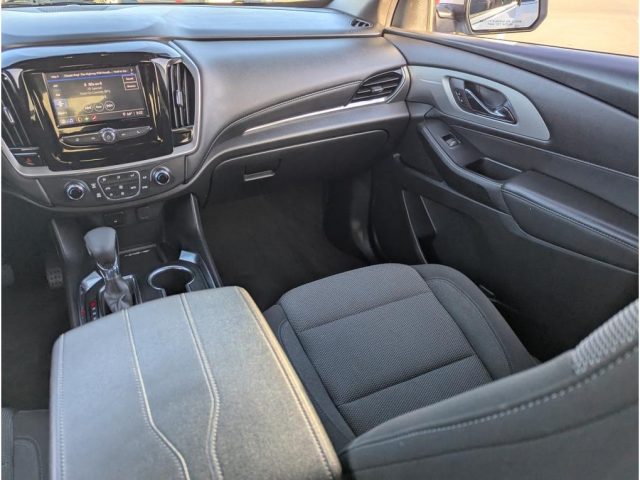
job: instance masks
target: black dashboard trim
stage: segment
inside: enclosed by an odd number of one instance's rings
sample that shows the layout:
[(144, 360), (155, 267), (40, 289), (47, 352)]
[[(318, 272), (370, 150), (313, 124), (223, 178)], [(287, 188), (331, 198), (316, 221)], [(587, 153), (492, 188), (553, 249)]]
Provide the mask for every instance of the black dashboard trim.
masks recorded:
[[(22, 8), (8, 9), (2, 23), (17, 21), (9, 30), (3, 29), (3, 68), (25, 59), (83, 53), (143, 51), (181, 57), (196, 76), (199, 99), (196, 114), (196, 140), (187, 146), (176, 148), (170, 157), (145, 160), (120, 166), (61, 172), (60, 179), (141, 168), (181, 159), (184, 176), (172, 188), (149, 197), (98, 206), (83, 205), (79, 202), (43, 201), (39, 178), (51, 178), (57, 174), (41, 167), (23, 167), (11, 164), (21, 182), (4, 175), (14, 193), (23, 194), (40, 206), (54, 211), (78, 214), (136, 207), (192, 192), (203, 198), (212, 173), (218, 163), (230, 157), (357, 133), (367, 130), (387, 130), (390, 142), (396, 141), (406, 125), (408, 113), (404, 100), (407, 88), (403, 87), (391, 103), (358, 106), (345, 111), (339, 107), (346, 105), (362, 81), (375, 73), (406, 67), (405, 59), (395, 46), (383, 37), (379, 27), (356, 29), (350, 27), (352, 16), (326, 9), (277, 9), (282, 27), (286, 22), (287, 32), (275, 32), (270, 24), (256, 32), (255, 25), (266, 18), (275, 18), (270, 6), (256, 9), (218, 7), (168, 6), (112, 6), (99, 6), (88, 19), (100, 14), (102, 22), (97, 30), (113, 30), (108, 40), (83, 33), (87, 24), (69, 26), (69, 32), (58, 32), (60, 13), (51, 17), (38, 13), (20, 13)], [(34, 24), (44, 20), (49, 28), (51, 18), (57, 26), (46, 29), (47, 40), (36, 34), (24, 48), (15, 48), (22, 43), (7, 35), (18, 31), (21, 36), (33, 33)], [(112, 23), (114, 17), (105, 14), (114, 10), (131, 12), (133, 18), (122, 25)], [(201, 14), (195, 28), (182, 29), (181, 21)], [(322, 19), (319, 25), (303, 24), (291, 26), (300, 17)], [(51, 9), (58, 12), (87, 11), (84, 7), (59, 6)], [(235, 25), (225, 25), (224, 20), (229, 12), (242, 17)], [(3, 166), (8, 167), (11, 161), (3, 145)], [(129, 22), (138, 20), (144, 23), (124, 32)], [(177, 13), (183, 18), (177, 22), (166, 12)], [(148, 36), (150, 25), (156, 29), (161, 23), (163, 28)], [(46, 191), (49, 198), (59, 197), (56, 191)], [(206, 25), (206, 35), (194, 31)], [(257, 125), (268, 126), (255, 132), (250, 130)], [(284, 125), (270, 123), (286, 118)], [(338, 24), (342, 25), (341, 30), (329, 31)], [(69, 17), (86, 18), (76, 12)], [(156, 15), (164, 18), (143, 18)], [(214, 37), (221, 40), (204, 41)], [(48, 182), (47, 189), (56, 183)]]

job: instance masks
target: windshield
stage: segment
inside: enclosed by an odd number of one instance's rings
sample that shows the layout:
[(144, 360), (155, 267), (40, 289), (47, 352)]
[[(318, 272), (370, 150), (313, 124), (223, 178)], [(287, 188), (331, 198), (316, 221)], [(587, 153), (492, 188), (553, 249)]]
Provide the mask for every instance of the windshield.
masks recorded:
[(240, 6), (244, 5), (257, 6), (286, 6), (317, 7), (324, 6), (329, 2), (326, 0), (2, 0), (2, 7), (23, 6), (69, 5), (103, 4), (194, 4), (225, 5)]

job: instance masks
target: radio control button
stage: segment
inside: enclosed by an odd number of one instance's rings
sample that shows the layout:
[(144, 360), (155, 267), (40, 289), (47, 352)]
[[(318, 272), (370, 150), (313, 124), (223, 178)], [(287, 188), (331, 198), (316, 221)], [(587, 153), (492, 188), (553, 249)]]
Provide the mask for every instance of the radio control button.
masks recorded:
[(166, 185), (170, 183), (172, 179), (171, 173), (169, 169), (165, 167), (155, 167), (151, 173), (151, 177), (156, 184), (162, 186)]
[(83, 145), (83, 135), (69, 135), (71, 136), (66, 136), (62, 137), (62, 141), (68, 144), (69, 145)]
[(101, 130), (100, 131), (100, 136), (102, 140), (106, 143), (114, 143), (117, 139), (117, 135), (116, 130), (115, 130), (111, 128), (105, 128)]
[(70, 135), (61, 137), (61, 141), (66, 144), (72, 146), (80, 146), (104, 144), (104, 143), (111, 144), (122, 140), (126, 140), (139, 137), (144, 135), (151, 131), (153, 127), (147, 126), (141, 126), (143, 127), (138, 127), (122, 129), (104, 128), (98, 132), (94, 133)]
[(101, 136), (96, 133), (94, 134), (82, 134), (65, 136), (61, 139), (65, 144), (73, 146), (82, 146), (103, 143)]
[(80, 182), (71, 182), (66, 186), (65, 191), (66, 194), (69, 199), (75, 201), (81, 200), (84, 196), (87, 190), (86, 186)]
[(139, 137), (145, 135), (153, 129), (149, 126), (144, 126), (142, 127), (138, 127), (122, 129), (116, 130), (117, 138), (119, 140), (125, 140)]

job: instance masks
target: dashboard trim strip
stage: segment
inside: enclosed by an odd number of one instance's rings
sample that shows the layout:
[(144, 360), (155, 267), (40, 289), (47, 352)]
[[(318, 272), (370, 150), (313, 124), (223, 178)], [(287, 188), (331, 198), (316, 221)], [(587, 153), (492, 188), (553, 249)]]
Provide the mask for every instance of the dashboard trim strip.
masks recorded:
[(405, 85), (409, 75), (407, 67), (404, 65), (401, 69), (402, 73), (402, 78), (401, 82), (396, 89), (390, 96), (369, 100), (351, 103), (342, 106), (326, 109), (286, 118), (249, 128), (242, 133), (245, 135), (253, 133), (276, 126), (324, 114), (337, 112), (359, 107), (383, 103), (390, 103), (402, 90)]
[(351, 103), (347, 105), (312, 112), (283, 119), (252, 127), (244, 131), (244, 134), (249, 134), (276, 126), (303, 119), (313, 117), (324, 114), (336, 112), (364, 106), (386, 102), (386, 98), (380, 98), (367, 101)]

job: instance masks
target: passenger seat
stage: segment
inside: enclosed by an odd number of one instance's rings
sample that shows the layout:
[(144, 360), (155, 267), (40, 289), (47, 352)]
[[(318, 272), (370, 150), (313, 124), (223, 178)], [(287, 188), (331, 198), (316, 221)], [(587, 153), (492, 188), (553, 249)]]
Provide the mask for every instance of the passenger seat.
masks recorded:
[(638, 301), (633, 303), (594, 332), (575, 349), (538, 366), (492, 304), (468, 278), (453, 269), (438, 265), (409, 266), (391, 264), (372, 266), (323, 279), (288, 292), (264, 314), (304, 384), (341, 459), (346, 475), (359, 479), (400, 478), (442, 478), (478, 480), (556, 478), (619, 479), (637, 476), (638, 420)]
[(408, 266), (396, 264), (384, 264), (363, 268), (329, 277), (294, 289), (286, 294), (264, 314), (306, 386), (331, 439), (338, 451), (357, 436), (390, 419), (531, 367), (536, 363), (492, 304), (470, 280), (458, 271), (439, 265)]
[(2, 408), (2, 480), (47, 480), (49, 476), (49, 410), (32, 410), (18, 411), (8, 408)]

